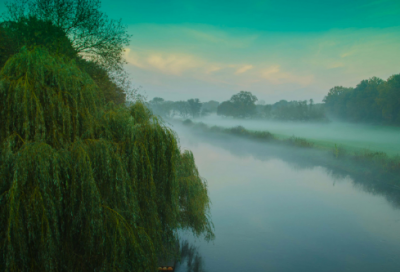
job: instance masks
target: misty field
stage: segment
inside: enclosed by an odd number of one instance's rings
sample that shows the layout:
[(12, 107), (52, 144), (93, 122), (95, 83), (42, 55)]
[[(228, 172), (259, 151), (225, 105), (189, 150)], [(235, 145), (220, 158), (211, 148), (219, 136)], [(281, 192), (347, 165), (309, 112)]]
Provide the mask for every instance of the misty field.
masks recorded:
[(194, 120), (197, 122), (203, 122), (210, 126), (214, 125), (224, 127), (229, 127), (242, 126), (249, 130), (262, 131), (268, 131), (280, 138), (288, 138), (292, 136), (301, 137), (313, 142), (317, 146), (323, 148), (331, 148), (336, 145), (341, 146), (349, 150), (353, 150), (368, 149), (374, 151), (379, 151), (384, 152), (391, 156), (400, 155), (400, 127), (395, 127), (376, 125), (357, 124), (336, 122), (324, 123), (316, 123), (282, 122), (259, 120), (244, 120), (227, 118), (223, 118), (216, 116), (210, 116)]

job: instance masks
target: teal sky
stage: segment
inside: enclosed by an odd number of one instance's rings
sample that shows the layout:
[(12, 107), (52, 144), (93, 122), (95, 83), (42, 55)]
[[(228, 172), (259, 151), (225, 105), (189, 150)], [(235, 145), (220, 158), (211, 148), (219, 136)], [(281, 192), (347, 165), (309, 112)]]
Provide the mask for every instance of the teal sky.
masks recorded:
[(297, 0), (263, 1), (252, 0), (242, 1), (228, 1), (208, 0), (196, 1), (165, 0), (161, 1), (103, 0), (101, 10), (114, 19), (120, 19), (127, 26), (132, 37), (130, 45), (125, 52), (128, 63), (126, 67), (136, 86), (141, 86), (149, 99), (158, 96), (172, 100), (198, 98), (203, 101), (214, 100), (223, 101), (241, 90), (251, 91), (260, 99), (270, 103), (283, 99), (293, 100), (313, 98), (318, 103), (331, 88), (337, 85), (354, 86), (362, 80), (375, 76), (385, 79), (391, 75), (400, 72), (400, 1), (396, 0), (349, 0), (301, 1)]
[(135, 24), (180, 25), (185, 24), (203, 24), (221, 28), (244, 28), (250, 30), (280, 32), (306, 32), (327, 31), (334, 28), (342, 28), (392, 27), (399, 24), (398, 18), (400, 5), (400, 1), (382, 0), (326, 0), (302, 1), (296, 0), (262, 1), (252, 0), (242, 1), (232, 0), (228, 1), (208, 0), (196, 1), (180, 0), (165, 0), (157, 1), (151, 0), (145, 1), (103, 0), (104, 10), (114, 17), (121, 17), (128, 25)]

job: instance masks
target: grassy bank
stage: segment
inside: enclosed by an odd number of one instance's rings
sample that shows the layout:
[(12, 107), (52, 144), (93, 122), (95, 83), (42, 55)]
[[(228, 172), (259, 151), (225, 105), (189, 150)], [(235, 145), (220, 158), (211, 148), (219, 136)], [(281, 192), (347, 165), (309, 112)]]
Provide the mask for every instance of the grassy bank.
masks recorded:
[(230, 128), (238, 126), (243, 126), (246, 130), (261, 131), (267, 131), (271, 133), (276, 137), (280, 139), (287, 139), (293, 136), (303, 138), (313, 142), (315, 146), (324, 149), (330, 149), (334, 148), (335, 144), (342, 146), (351, 151), (360, 151), (364, 149), (368, 149), (372, 151), (384, 152), (390, 156), (400, 155), (400, 127), (366, 124), (362, 124), (339, 122), (321, 123), (299, 122), (286, 122), (238, 119), (221, 118), (214, 116), (210, 116), (195, 120), (198, 122), (203, 122), (210, 126), (217, 126), (226, 128)]
[[(230, 135), (259, 142), (277, 145), (294, 147), (291, 157), (296, 157), (297, 161), (305, 160), (309, 161), (313, 161), (314, 165), (324, 166), (334, 174), (344, 175), (350, 175), (354, 178), (356, 182), (370, 192), (379, 192), (386, 195), (393, 204), (393, 202), (400, 207), (400, 156), (388, 156), (386, 153), (373, 151), (366, 149), (353, 149), (343, 145), (322, 146), (318, 143), (294, 136), (285, 138), (277, 136), (267, 131), (256, 131), (248, 130), (243, 127), (239, 126), (231, 128), (225, 128), (218, 126), (209, 126), (203, 123), (195, 123), (190, 120), (185, 120), (183, 124), (192, 128), (203, 132), (224, 135)], [(321, 157), (321, 153), (327, 155)]]

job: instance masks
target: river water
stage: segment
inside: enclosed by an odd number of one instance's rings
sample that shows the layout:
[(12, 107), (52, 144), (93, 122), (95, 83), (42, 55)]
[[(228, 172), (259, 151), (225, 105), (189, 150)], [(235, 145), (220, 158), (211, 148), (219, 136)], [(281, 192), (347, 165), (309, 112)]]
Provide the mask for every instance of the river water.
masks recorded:
[[(339, 174), (314, 162), (308, 163), (292, 154), (291, 150), (227, 136), (210, 137), (193, 133), (188, 129), (175, 125), (174, 129), (179, 136), (181, 148), (191, 150), (194, 154), (199, 171), (202, 177), (206, 179), (212, 204), (211, 211), (215, 229), (216, 240), (208, 243), (200, 239), (196, 239), (187, 232), (181, 235), (197, 248), (197, 254), (202, 260), (204, 271), (214, 272), (231, 271), (350, 271), (354, 272), (361, 271), (400, 271), (400, 210), (385, 194), (369, 193), (349, 176)], [(184, 263), (176, 270), (180, 272), (188, 271), (188, 265)]]

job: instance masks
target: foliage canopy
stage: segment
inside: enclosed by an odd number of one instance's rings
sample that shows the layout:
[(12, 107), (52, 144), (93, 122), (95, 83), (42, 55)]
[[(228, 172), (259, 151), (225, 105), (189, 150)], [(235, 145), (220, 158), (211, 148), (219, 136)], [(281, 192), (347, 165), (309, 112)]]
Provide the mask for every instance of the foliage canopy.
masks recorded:
[(341, 86), (337, 86), (331, 89), (324, 99), (327, 111), (329, 113), (336, 117), (350, 121), (356, 121), (393, 124), (398, 126), (400, 122), (400, 74), (397, 74), (390, 77), (385, 81), (376, 77), (373, 77), (367, 80), (363, 80), (354, 88), (346, 88)]
[(155, 271), (158, 257), (168, 255), (176, 240), (176, 230), (183, 228), (190, 229), (197, 235), (204, 234), (206, 239), (213, 239), (212, 224), (209, 218), (209, 201), (206, 184), (199, 176), (192, 154), (187, 150), (181, 154), (175, 133), (161, 123), (139, 100), (130, 107), (107, 105), (93, 80), (78, 68), (74, 62), (49, 54), (43, 47), (30, 50), (24, 48), (7, 62), (0, 73), (0, 181), (0, 271)]
[(232, 96), (230, 100), (220, 104), (217, 111), (218, 115), (221, 115), (237, 117), (246, 117), (254, 115), (256, 112), (256, 107), (255, 102), (259, 99), (250, 92), (246, 91), (240, 91), (240, 92)]
[(100, 0), (13, 0), (6, 5), (8, 10), (7, 17), (8, 20), (17, 22), (24, 18), (31, 17), (35, 17), (43, 21), (50, 21), (53, 25), (62, 29), (72, 43), (73, 48), (79, 53), (99, 64), (103, 67), (114, 71), (118, 70), (121, 71), (124, 62), (122, 56), (124, 48), (129, 44), (129, 36), (125, 28), (120, 21), (110, 20), (105, 14), (100, 11)]
[(117, 104), (125, 103), (126, 97), (126, 84), (126, 78), (122, 73), (117, 75), (109, 71), (109, 69), (92, 60), (86, 59), (79, 55), (72, 42), (67, 36), (65, 32), (61, 27), (57, 26), (50, 20), (41, 20), (36, 16), (20, 17), (17, 21), (5, 21), (0, 24), (0, 69), (10, 57), (19, 52), (22, 47), (26, 47), (32, 49), (38, 46), (43, 46), (51, 53), (71, 59), (75, 59), (79, 67), (89, 74), (99, 87), (107, 102), (113, 102)]
[(74, 58), (78, 55), (76, 51), (62, 29), (52, 24), (53, 22), (40, 20), (35, 17), (29, 17), (23, 18), (17, 21), (11, 21), (0, 23), (0, 67), (3, 67), (6, 61), (13, 55), (19, 52), (22, 47), (34, 48), (36, 46), (42, 46), (44, 47), (53, 54), (62, 55), (69, 58)]

